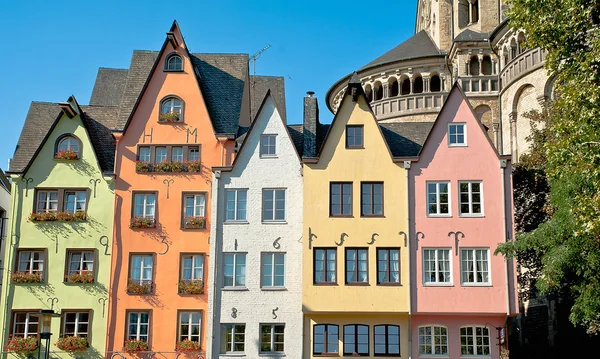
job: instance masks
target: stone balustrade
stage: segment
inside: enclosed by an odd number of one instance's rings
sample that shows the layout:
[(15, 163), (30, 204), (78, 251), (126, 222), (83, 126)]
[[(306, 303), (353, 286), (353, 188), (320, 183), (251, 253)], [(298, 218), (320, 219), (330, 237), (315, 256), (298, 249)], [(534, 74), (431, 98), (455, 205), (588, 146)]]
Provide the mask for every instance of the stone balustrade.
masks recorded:
[(505, 65), (500, 74), (501, 84), (502, 82), (502, 88), (507, 88), (509, 85), (523, 76), (536, 70), (544, 66), (546, 52), (539, 48), (524, 51)]
[(492, 92), (497, 93), (499, 89), (498, 77), (494, 75), (490, 75), (487, 76), (461, 77), (461, 85), (464, 92), (475, 92), (484, 94)]
[(423, 93), (407, 95), (402, 95), (393, 97), (385, 98), (381, 100), (371, 102), (371, 106), (378, 120), (383, 120), (391, 118), (406, 116), (423, 113), (439, 112), (449, 92), (429, 92), (427, 93)]

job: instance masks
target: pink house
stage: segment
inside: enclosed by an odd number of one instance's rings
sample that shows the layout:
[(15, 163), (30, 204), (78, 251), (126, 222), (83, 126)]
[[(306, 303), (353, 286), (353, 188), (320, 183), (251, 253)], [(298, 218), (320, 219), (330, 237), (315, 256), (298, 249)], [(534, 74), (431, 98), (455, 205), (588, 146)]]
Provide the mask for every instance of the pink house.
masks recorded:
[(418, 157), (411, 162), (409, 173), (410, 222), (411, 228), (411, 264), (412, 358), (422, 358), (434, 356), (451, 358), (474, 357), (500, 358), (500, 349), (506, 347), (511, 320), (518, 312), (516, 287), (515, 263), (495, 254), (498, 243), (513, 239), (512, 192), (510, 156), (499, 155), (459, 86), (455, 85), (433, 126)]

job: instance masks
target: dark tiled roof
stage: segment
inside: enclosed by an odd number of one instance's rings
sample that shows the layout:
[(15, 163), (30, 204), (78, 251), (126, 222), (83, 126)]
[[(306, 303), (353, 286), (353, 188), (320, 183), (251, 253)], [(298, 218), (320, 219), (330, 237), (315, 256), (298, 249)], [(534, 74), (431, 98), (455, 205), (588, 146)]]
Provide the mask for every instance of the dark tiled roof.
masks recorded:
[(385, 139), (394, 157), (413, 157), (419, 155), (421, 149), (430, 131), (433, 126), (433, 122), (404, 122), (402, 123), (381, 123), (380, 126)]
[(303, 154), (303, 125), (301, 124), (298, 124), (294, 125), (287, 125), (288, 131), (290, 134), (292, 140), (300, 157), (301, 158)]
[(118, 111), (118, 107), (105, 107), (81, 106), (84, 113), (83, 119), (85, 122), (91, 142), (94, 148), (102, 172), (111, 173), (114, 171), (114, 160), (116, 143), (111, 130), (115, 127)]
[(255, 86), (254, 93), (250, 95), (254, 97), (251, 101), (252, 106), (251, 113), (251, 118), (254, 122), (258, 110), (262, 102), (266, 95), (268, 90), (271, 90), (271, 95), (273, 96), (282, 120), (286, 123), (286, 107), (285, 96), (284, 79), (283, 77), (265, 76), (256, 76), (254, 79), (251, 75), (251, 83)]
[(480, 33), (473, 31), (469, 29), (466, 29), (457, 36), (454, 40), (454, 42), (468, 42), (472, 41), (476, 42), (481, 41), (487, 41), (489, 34), (487, 33)]
[(30, 107), (12, 159), (9, 168), (9, 172), (21, 172), (25, 169), (34, 153), (35, 153), (57, 118), (61, 110), (57, 104), (44, 102), (32, 102)]
[(209, 111), (215, 132), (225, 134), (236, 134), (239, 125), (244, 87), (248, 72), (248, 54), (192, 54), (192, 59), (197, 70), (197, 74), (199, 78), (201, 89)]
[(323, 145), (328, 133), (331, 126), (331, 124), (323, 124), (319, 123), (317, 127), (316, 142), (317, 153), (320, 153), (320, 151)]
[(159, 52), (151, 51), (134, 50), (128, 73), (126, 84), (121, 98), (117, 126), (118, 129), (123, 129), (131, 113), (141, 91), (145, 84)]
[(124, 69), (99, 68), (89, 104), (93, 106), (119, 106), (127, 82), (128, 74), (128, 70)]
[(436, 56), (444, 55), (429, 36), (425, 30), (423, 30), (418, 33), (399, 45), (378, 58), (369, 63), (358, 71), (362, 71), (374, 67), (394, 62), (416, 58)]

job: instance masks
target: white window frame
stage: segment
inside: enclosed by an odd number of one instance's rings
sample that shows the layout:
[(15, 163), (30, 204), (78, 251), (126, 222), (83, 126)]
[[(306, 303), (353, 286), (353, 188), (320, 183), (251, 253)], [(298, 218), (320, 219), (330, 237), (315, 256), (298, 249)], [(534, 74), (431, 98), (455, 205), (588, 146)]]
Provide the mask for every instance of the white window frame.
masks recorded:
[[(191, 197), (193, 198), (193, 205), (192, 209), (193, 215), (191, 216), (196, 217), (205, 218), (206, 214), (206, 193), (189, 193), (184, 195), (184, 216), (187, 216), (187, 209), (190, 208), (187, 204), (187, 200)], [(201, 202), (199, 197), (202, 197), (204, 203), (198, 203)], [(198, 209), (201, 213), (196, 213)]]
[[(175, 97), (171, 97), (164, 99), (161, 103), (161, 109), (162, 113), (177, 113), (181, 116), (179, 121), (183, 120), (181, 119), (183, 108), (183, 101)], [(168, 108), (168, 112), (164, 111), (167, 107)], [(179, 102), (176, 105), (175, 102)]]
[[(84, 212), (87, 210), (87, 191), (65, 191), (64, 194), (64, 205), (63, 211), (71, 213)], [(67, 208), (69, 204), (68, 197), (69, 194), (73, 194), (75, 195), (75, 199), (73, 203), (74, 209), (73, 207), (73, 212), (70, 212)], [(80, 210), (77, 209), (78, 205), (82, 203), (83, 201), (83, 208), (84, 209)], [(83, 200), (77, 198), (79, 194), (84, 194), (84, 196)]]
[[(459, 338), (461, 357), (469, 357), (474, 358), (472, 357), (483, 358), (488, 358), (492, 356), (492, 345), (491, 341), (490, 328), (484, 325), (467, 325), (459, 327)], [(488, 341), (488, 346), (487, 344), (489, 354), (477, 354), (477, 336), (476, 332), (477, 328), (484, 328), (488, 331), (487, 335)], [(464, 336), (471, 338), (473, 343), (472, 347), (474, 355), (462, 354), (462, 340), (463, 336), (461, 330), (467, 328), (471, 328), (473, 331), (472, 336), (470, 335)], [(482, 338), (486, 338), (483, 335)]]
[[(452, 217), (452, 207), (451, 186), (451, 181), (426, 181), (426, 205), (427, 217)], [(448, 187), (448, 200), (447, 204), (448, 208), (448, 213), (440, 213), (441, 204), (440, 195), (441, 197), (440, 184), (446, 184)], [(430, 196), (429, 187), (430, 184), (436, 184), (436, 199), (437, 213), (430, 213), (429, 202), (429, 194)]]
[[(166, 70), (169, 71), (183, 71), (183, 58), (177, 54), (172, 54), (174, 55), (170, 55), (167, 59)], [(176, 59), (179, 59), (179, 64), (175, 63)], [(173, 65), (173, 66), (170, 65), (174, 64)]]
[[(204, 280), (204, 263), (205, 261), (204, 254), (182, 254), (181, 273), (181, 280)], [(185, 265), (185, 259), (191, 257), (192, 265), (189, 269), (191, 270), (191, 278), (184, 278), (184, 272), (186, 268)], [(200, 278), (195, 278), (195, 273), (198, 268), (201, 270)]]
[[(139, 284), (146, 284), (148, 283), (152, 284), (153, 280), (153, 274), (154, 256), (151, 254), (132, 254), (131, 257), (131, 262), (129, 270), (129, 279), (130, 279)], [(140, 266), (140, 278), (133, 278), (133, 273), (134, 257), (141, 257)], [(148, 269), (146, 268), (150, 268), (150, 278), (144, 278), (144, 269)], [(150, 259), (150, 265), (148, 265), (144, 261), (148, 256)]]
[[(140, 162), (149, 163), (151, 162), (151, 148), (148, 146), (140, 146), (139, 149), (139, 153), (138, 157)], [(147, 155), (142, 153), (143, 151), (147, 152)]]
[[(135, 339), (130, 340), (143, 340), (148, 343), (150, 335), (150, 329), (151, 329), (150, 325), (151, 317), (150, 319), (151, 313), (148, 311), (132, 311), (127, 313), (127, 330), (126, 335), (128, 339), (131, 339), (129, 331), (130, 326), (134, 323), (131, 323), (131, 314), (137, 314), (136, 330)], [(147, 314), (148, 318), (148, 323), (141, 323), (142, 314)], [(140, 329), (143, 325), (147, 326), (148, 330), (146, 335), (142, 334)], [(145, 341), (144, 339), (145, 336)]]
[[(460, 248), (460, 281), (462, 286), (492, 286), (492, 273), (491, 268), (490, 249), (488, 248), (474, 247), (476, 248), (468, 248)], [(487, 270), (488, 282), (477, 282), (477, 251), (484, 251), (486, 254)], [(465, 270), (464, 266), (463, 257), (465, 251), (470, 251), (473, 255), (473, 266), (474, 282), (467, 282), (463, 281), (463, 274)]]
[[(285, 284), (286, 280), (285, 276), (286, 258), (286, 252), (262, 252), (261, 255), (261, 287), (263, 290), (276, 289), (285, 289)], [(283, 257), (284, 274), (283, 279), (283, 285), (275, 285), (275, 273), (276, 265), (275, 259), (278, 255)], [(271, 273), (266, 273), (265, 262), (266, 257), (271, 257)], [(265, 285), (264, 280), (264, 275), (268, 275), (271, 281), (271, 285)]]
[[(277, 134), (262, 134), (260, 140), (260, 145), (259, 152), (261, 158), (272, 158), (277, 157)], [(263, 146), (266, 146), (267, 152), (263, 151)], [(270, 152), (272, 148), (272, 153)]]
[[(248, 265), (247, 258), (247, 253), (233, 252), (223, 253), (223, 284), (222, 288), (227, 289), (247, 289), (247, 269)], [(233, 281), (232, 285), (225, 285), (225, 258), (228, 256), (233, 256)], [(245, 258), (244, 265), (243, 284), (236, 285), (236, 278), (238, 275), (237, 271), (240, 264), (238, 264), (238, 259), (241, 255)]]
[[(64, 316), (63, 321), (62, 334), (66, 336), (67, 335), (71, 336), (71, 333), (68, 334), (66, 331), (67, 324), (74, 324), (75, 328), (73, 333), (72, 333), (74, 337), (82, 337), (83, 334), (85, 338), (89, 337), (90, 327), (91, 312), (87, 311), (81, 312), (67, 312), (63, 313)], [(75, 314), (75, 322), (67, 322), (67, 314)], [(79, 327), (80, 324), (87, 324), (87, 332), (80, 332)], [(88, 314), (88, 321), (80, 321), (80, 314)]]
[[(248, 216), (248, 189), (226, 189), (225, 204), (225, 222), (247, 222)], [(228, 195), (230, 192), (234, 192), (234, 201), (233, 199), (234, 207), (234, 219), (228, 219), (227, 214), (228, 210), (227, 209), (227, 204), (229, 203), (228, 199)], [(239, 192), (245, 192), (246, 196), (244, 212), (244, 218), (238, 218), (238, 212), (240, 211), (239, 204), (240, 204), (239, 199)]]
[[(80, 147), (79, 142), (75, 137), (71, 136), (64, 136), (59, 142), (57, 148), (57, 152), (70, 150), (75, 152), (79, 158)], [(61, 147), (65, 147), (63, 148), (61, 150)], [(66, 145), (62, 144), (66, 143)]]
[[(447, 131), (448, 139), (448, 146), (451, 147), (466, 147), (468, 142), (467, 141), (467, 127), (466, 123), (449, 123), (448, 126), (448, 133)], [(450, 128), (453, 127), (458, 127), (462, 125), (464, 138), (464, 143), (452, 143), (451, 138), (451, 136), (459, 136), (457, 135), (451, 135), (450, 132)]]
[[(143, 196), (143, 201), (141, 205), (142, 207), (142, 213), (140, 217), (152, 219), (156, 220), (156, 212), (157, 198), (156, 193), (142, 192), (144, 193), (134, 193), (133, 199), (134, 201), (134, 209), (133, 213), (134, 217), (138, 217), (137, 213), (137, 207), (138, 205), (136, 200), (137, 196)], [(148, 197), (153, 195), (154, 199), (153, 205), (148, 203)], [(147, 214), (149, 208), (153, 208), (152, 209), (153, 214)]]
[[(183, 152), (183, 147), (181, 146), (173, 146), (171, 149), (171, 161), (174, 162), (183, 162), (184, 157)], [(177, 155), (178, 158), (176, 158), (176, 152), (175, 149), (179, 149), (179, 155)]]
[[(178, 317), (179, 321), (178, 326), (178, 337), (179, 341), (188, 339), (186, 340), (194, 341), (201, 344), (202, 334), (202, 317), (203, 311), (180, 311)], [(182, 324), (188, 324), (188, 334), (186, 335), (182, 334)], [(198, 335), (192, 334), (192, 326), (199, 326), (199, 331)], [(182, 316), (186, 313), (189, 315), (187, 323), (183, 323)], [(199, 322), (194, 322), (193, 317), (194, 313), (199, 315)], [(197, 341), (193, 339), (197, 337)]]
[[(458, 209), (460, 217), (484, 217), (484, 196), (483, 181), (479, 180), (465, 180), (463, 181), (458, 181)], [(480, 187), (480, 201), (481, 213), (473, 213), (473, 197), (472, 184), (478, 183)], [(461, 207), (463, 203), (461, 196), (462, 192), (461, 191), (461, 184), (468, 184), (468, 192), (469, 202), (467, 203), (469, 207), (469, 213), (462, 213), (462, 209)]]
[[(196, 146), (192, 146), (194, 147), (188, 147), (188, 160), (191, 161), (200, 161), (200, 147)], [(196, 156), (197, 153), (197, 158), (195, 158)], [(192, 156), (193, 153), (194, 155)]]
[[(262, 190), (262, 222), (286, 222), (286, 204), (287, 190), (284, 188), (267, 188)], [(278, 200), (277, 195), (278, 192), (283, 192), (283, 219), (276, 219), (277, 205)], [(270, 201), (270, 209), (268, 206), (265, 199), (265, 194), (268, 192), (272, 192), (272, 201)], [(265, 213), (268, 208), (272, 214), (271, 218), (267, 218)]]
[[(37, 191), (36, 198), (36, 211), (37, 213), (48, 212), (53, 212), (55, 213), (59, 211), (58, 205), (59, 203), (59, 194), (57, 190), (40, 190), (42, 191)], [(51, 201), (50, 197), (50, 193), (55, 193), (56, 195), (56, 199)], [(56, 210), (51, 210), (50, 208), (50, 204), (52, 203), (56, 203)], [(40, 196), (43, 192), (45, 194), (45, 198), (42, 203), (40, 200)], [(41, 209), (40, 207), (40, 203), (46, 204), (45, 205), (46, 209)]]
[[(275, 323), (273, 324), (260, 324), (259, 333), (260, 337), (259, 348), (259, 352), (262, 354), (276, 353), (279, 354), (285, 353), (285, 323)], [(275, 345), (275, 327), (283, 327), (283, 334), (284, 341), (280, 343), (283, 345), (283, 351), (274, 351)], [(263, 327), (270, 327), (270, 351), (262, 351), (262, 331)]]
[[(16, 331), (17, 324), (25, 324), (25, 331), (23, 334), (23, 338), (27, 338), (33, 336), (38, 336), (41, 325), (40, 314), (35, 312), (25, 312), (20, 311), (13, 314), (13, 326), (12, 335), (16, 337), (17, 336)], [(29, 332), (29, 328), (30, 324), (38, 324), (38, 332), (32, 333)], [(17, 322), (17, 314), (26, 314), (25, 322)]]
[[(94, 251), (84, 250), (68, 250), (68, 262), (67, 273), (68, 275), (72, 274), (76, 274), (79, 272), (84, 272), (83, 267), (85, 263), (91, 263), (91, 270), (85, 270), (85, 272), (94, 273), (95, 255)], [(75, 270), (71, 270), (71, 264), (79, 262), (79, 269)], [(84, 260), (84, 254), (92, 254), (92, 261)], [(80, 254), (80, 258), (79, 261), (73, 261), (71, 257), (75, 254)]]
[[(159, 146), (155, 147), (155, 159), (154, 163), (157, 164), (158, 164), (164, 161), (168, 161), (168, 151), (166, 146)], [(159, 150), (164, 150), (164, 157), (162, 153), (161, 154), (159, 158)]]
[[(424, 286), (453, 286), (453, 263), (452, 248), (446, 247), (423, 247), (421, 252), (422, 262), (422, 282)], [(448, 282), (438, 282), (438, 275), (440, 271), (439, 262), (439, 251), (448, 251), (448, 255), (449, 267), (450, 275), (449, 273), (450, 281)], [(435, 274), (436, 282), (426, 282), (425, 251), (434, 251), (435, 270)]]
[[(245, 345), (246, 333), (245, 331), (246, 327), (246, 323), (232, 323), (230, 324), (221, 324), (221, 337), (223, 337), (223, 331), (228, 330), (228, 327), (231, 327), (231, 342), (225, 344), (225, 350), (221, 350), (221, 354), (236, 353), (245, 353)], [(237, 335), (243, 335), (244, 337), (243, 348), (244, 346), (244, 351), (235, 351), (235, 344), (236, 328), (244, 325), (244, 329), (243, 333), (237, 333)], [(226, 351), (227, 345), (230, 345), (231, 351)]]
[[(45, 267), (46, 256), (46, 252), (43, 250), (18, 250), (18, 256), (17, 271), (19, 272), (32, 274), (35, 273), (41, 273), (42, 282), (45, 278), (45, 273), (46, 265)], [(28, 260), (29, 264), (29, 268), (25, 271), (20, 270), (21, 259), (21, 255), (25, 253), (30, 253), (30, 257)], [(42, 263), (42, 270), (34, 270), (36, 263)], [(40, 253), (42, 258), (40, 261), (40, 259), (34, 260), (34, 253)]]
[[(418, 337), (419, 357), (425, 357), (448, 358), (449, 356), (449, 352), (448, 331), (448, 327), (444, 325), (434, 324), (428, 324), (430, 325), (419, 326), (418, 331)], [(437, 335), (435, 333), (435, 328), (442, 328), (446, 330), (446, 334), (444, 335), (442, 334), (437, 337), (446, 337), (446, 342), (445, 346), (446, 348), (446, 354), (435, 354), (435, 347), (436, 349), (435, 339)], [(421, 344), (421, 337), (430, 337), (430, 344)], [(421, 353), (421, 345), (427, 346), (430, 352), (428, 353)], [(431, 335), (421, 334), (421, 330), (428, 328), (431, 330)]]

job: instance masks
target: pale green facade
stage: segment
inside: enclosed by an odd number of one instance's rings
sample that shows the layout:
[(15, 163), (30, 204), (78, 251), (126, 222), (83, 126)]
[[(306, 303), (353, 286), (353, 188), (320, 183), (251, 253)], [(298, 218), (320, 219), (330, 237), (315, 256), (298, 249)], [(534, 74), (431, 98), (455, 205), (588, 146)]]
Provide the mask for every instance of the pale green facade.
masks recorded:
[[(61, 313), (74, 310), (90, 311), (89, 338), (89, 349), (84, 353), (78, 353), (76, 357), (95, 357), (104, 356), (106, 336), (110, 276), (113, 212), (114, 204), (113, 179), (111, 175), (103, 175), (86, 129), (79, 115), (70, 118), (63, 113), (26, 172), (21, 176), (12, 175), (12, 204), (7, 239), (0, 320), (3, 324), (0, 342), (5, 343), (14, 329), (13, 315), (16, 311), (50, 309), (54, 297), (54, 312)], [(80, 222), (50, 222), (32, 223), (27, 219), (35, 209), (36, 189), (71, 189), (86, 190), (88, 220)], [(45, 282), (37, 284), (15, 284), (11, 279), (11, 273), (15, 270), (18, 259), (17, 250), (42, 248), (45, 252)], [(94, 255), (94, 284), (64, 283), (69, 259), (69, 250), (84, 249), (92, 251)], [(58, 139), (65, 134), (72, 134), (80, 140), (80, 159), (75, 161), (54, 160), (55, 148)], [(74, 357), (53, 345), (63, 332), (63, 316), (52, 319), (52, 333), (50, 349), (54, 356)]]

